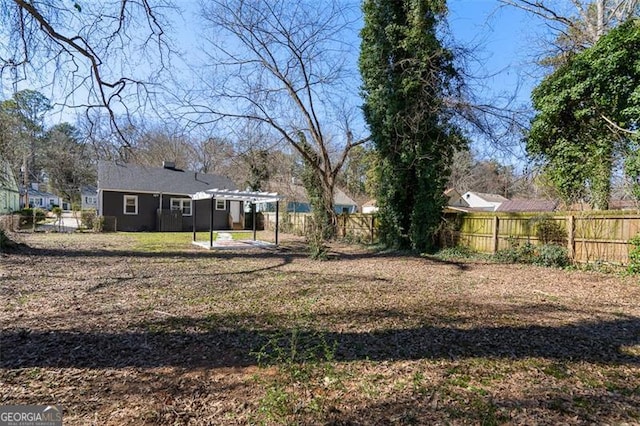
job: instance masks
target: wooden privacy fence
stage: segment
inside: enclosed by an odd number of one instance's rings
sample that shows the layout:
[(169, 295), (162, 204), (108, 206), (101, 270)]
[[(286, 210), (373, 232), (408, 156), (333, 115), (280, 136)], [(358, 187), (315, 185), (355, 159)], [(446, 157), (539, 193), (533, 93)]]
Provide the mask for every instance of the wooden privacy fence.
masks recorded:
[[(493, 253), (516, 244), (530, 243), (535, 245), (550, 242), (566, 247), (569, 256), (573, 261), (584, 263), (601, 261), (610, 263), (627, 264), (630, 245), (627, 241), (640, 233), (640, 216), (637, 212), (615, 211), (600, 212), (511, 213), (478, 212), (470, 213), (445, 213), (445, 226), (443, 226), (442, 246), (464, 246), (481, 253)], [(371, 243), (378, 240), (378, 221), (375, 214), (356, 214), (343, 214), (338, 216), (338, 236)], [(303, 234), (311, 228), (311, 213), (289, 213), (280, 215), (280, 227), (283, 232)], [(265, 230), (272, 230), (275, 225), (275, 213), (263, 212)], [(552, 235), (542, 232), (541, 228), (554, 231)]]
[[(368, 214), (356, 213), (354, 214), (342, 214), (338, 216), (337, 226), (338, 236), (342, 238), (348, 238), (359, 241), (371, 243), (377, 241), (378, 235), (378, 224), (375, 214)], [(281, 231), (286, 232), (303, 235), (311, 229), (312, 223), (311, 213), (281, 213), (279, 217)], [(263, 212), (265, 230), (272, 230), (275, 225), (275, 212)]]
[[(549, 242), (564, 245), (571, 259), (582, 263), (599, 261), (613, 263), (628, 264), (629, 240), (640, 232), (640, 215), (636, 213), (606, 211), (608, 212), (574, 212), (536, 213), (453, 213), (445, 215), (446, 230), (443, 234), (443, 244), (447, 246), (458, 245), (467, 247), (480, 252), (491, 253), (527, 242), (534, 244)], [(541, 228), (554, 230), (555, 234), (552, 238), (546, 237)]]

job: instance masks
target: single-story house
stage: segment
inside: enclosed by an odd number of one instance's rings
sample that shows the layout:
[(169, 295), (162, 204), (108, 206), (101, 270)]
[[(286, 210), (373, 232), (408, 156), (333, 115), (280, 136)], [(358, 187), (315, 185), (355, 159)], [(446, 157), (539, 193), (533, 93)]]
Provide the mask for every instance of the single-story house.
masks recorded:
[[(631, 199), (609, 199), (608, 210), (620, 210), (631, 211), (640, 210), (640, 204), (638, 201)], [(588, 202), (584, 201), (582, 202), (576, 202), (566, 207), (568, 211), (592, 211), (593, 209)]]
[[(80, 210), (98, 210), (98, 197), (97, 188), (94, 186), (85, 186), (80, 189)], [(67, 199), (63, 199), (61, 207), (65, 211), (72, 211), (73, 207), (71, 202)]]
[(98, 187), (97, 192), (98, 216), (115, 217), (117, 230), (126, 231), (191, 231), (194, 226), (192, 215), (195, 209), (208, 214), (199, 213), (196, 217), (195, 230), (207, 230), (211, 229), (224, 230), (243, 228), (244, 224), (243, 202), (223, 199), (192, 200), (191, 195), (216, 188), (222, 190), (235, 190), (236, 186), (230, 179), (224, 176), (187, 171), (176, 168), (174, 163), (164, 162), (162, 167), (151, 167), (124, 163), (100, 161), (98, 165)]
[(499, 206), (505, 202), (509, 200), (501, 195), (496, 194), (484, 193), (469, 191), (462, 195), (461, 199), (468, 204), (469, 209), (473, 210), (486, 211), (496, 211)]
[[(305, 188), (297, 183), (288, 183), (281, 181), (270, 181), (265, 185), (268, 191), (280, 194), (285, 199), (286, 207), (288, 213), (307, 213), (311, 212), (311, 206)], [(356, 213), (358, 209), (357, 203), (349, 197), (339, 188), (335, 188), (333, 201), (334, 203), (334, 210), (337, 214), (348, 213)], [(275, 203), (263, 203), (258, 205), (258, 211), (274, 211), (275, 207)]]
[(450, 210), (457, 211), (465, 211), (469, 209), (469, 204), (456, 189), (450, 188), (444, 191), (444, 195), (447, 201), (446, 207)]
[(97, 210), (98, 204), (98, 195), (97, 188), (90, 186), (81, 188), (81, 209), (84, 210), (93, 209)]
[(0, 214), (10, 214), (20, 209), (20, 193), (18, 185), (10, 166), (7, 162), (0, 160)]
[(513, 199), (503, 202), (496, 210), (496, 212), (552, 212), (556, 210), (558, 206), (558, 201), (552, 200), (526, 199)]
[[(59, 196), (54, 194), (47, 191), (41, 190), (38, 183), (32, 183), (30, 187), (27, 192), (28, 194), (28, 207), (50, 210), (55, 206), (61, 206), (61, 200)], [(24, 187), (22, 190), (22, 195), (25, 192)]]

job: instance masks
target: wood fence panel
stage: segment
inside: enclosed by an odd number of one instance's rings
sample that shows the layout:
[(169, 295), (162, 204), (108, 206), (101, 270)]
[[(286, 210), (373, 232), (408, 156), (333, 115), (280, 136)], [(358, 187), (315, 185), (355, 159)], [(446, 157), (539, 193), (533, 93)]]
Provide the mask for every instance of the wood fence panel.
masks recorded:
[(464, 220), (462, 221), (458, 238), (459, 238), (458, 244), (468, 247), (476, 251), (483, 252), (492, 252), (493, 232), (493, 215), (478, 215), (476, 216), (464, 216)]
[(577, 262), (606, 262), (624, 264), (628, 263), (629, 240), (640, 232), (640, 214), (627, 212), (586, 213), (580, 212), (557, 212), (555, 213), (472, 213), (447, 215), (449, 223), (458, 223), (458, 231), (454, 242), (480, 252), (489, 253), (508, 248), (515, 243), (521, 244), (527, 242), (540, 245), (538, 231), (541, 221), (553, 221), (565, 236), (558, 242), (567, 247), (569, 256)]
[(629, 246), (627, 241), (635, 236), (640, 230), (640, 216), (624, 215), (619, 216), (609, 215), (584, 214), (575, 216), (575, 260), (581, 262), (594, 262), (601, 261), (624, 264), (628, 262), (628, 254)]
[(342, 214), (338, 216), (338, 237), (348, 238), (373, 243), (378, 239), (376, 214), (355, 213), (353, 214)]

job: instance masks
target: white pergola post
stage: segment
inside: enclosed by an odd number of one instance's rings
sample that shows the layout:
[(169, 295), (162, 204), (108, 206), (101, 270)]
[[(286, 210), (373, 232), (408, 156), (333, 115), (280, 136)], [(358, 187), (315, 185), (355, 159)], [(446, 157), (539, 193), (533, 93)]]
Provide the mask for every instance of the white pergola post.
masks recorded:
[(218, 200), (250, 202), (252, 204), (253, 222), (253, 240), (256, 241), (256, 203), (267, 203), (276, 202), (276, 217), (275, 240), (275, 245), (278, 246), (278, 237), (279, 220), (277, 210), (280, 202), (283, 198), (276, 193), (253, 191), (244, 191), (221, 189), (214, 188), (209, 190), (199, 192), (191, 195), (193, 202), (193, 238), (195, 244), (196, 238), (196, 210), (195, 205), (197, 200), (211, 200), (210, 215), (210, 229), (209, 248), (213, 247), (213, 226), (214, 204), (214, 199)]

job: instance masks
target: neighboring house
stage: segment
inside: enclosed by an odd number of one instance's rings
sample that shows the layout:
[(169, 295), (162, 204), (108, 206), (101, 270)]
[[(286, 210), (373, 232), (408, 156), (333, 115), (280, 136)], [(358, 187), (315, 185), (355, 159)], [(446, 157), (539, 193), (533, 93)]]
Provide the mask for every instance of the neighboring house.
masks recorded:
[(500, 205), (509, 200), (502, 196), (497, 194), (493, 194), (476, 192), (468, 191), (461, 197), (468, 205), (471, 210), (490, 211), (495, 211)]
[[(33, 182), (27, 192), (28, 194), (28, 207), (50, 210), (55, 206), (60, 206), (61, 202), (60, 197), (54, 194), (44, 190), (40, 190), (39, 184)], [(24, 194), (24, 188), (21, 193)]]
[(0, 160), (0, 214), (10, 214), (20, 209), (20, 192), (14, 175), (8, 163), (4, 161)]
[[(450, 211), (468, 211), (469, 207), (468, 203), (464, 200), (458, 191), (452, 188), (445, 190), (444, 195), (447, 201), (447, 205), (445, 206), (445, 210)], [(367, 201), (362, 207), (362, 213), (374, 213), (378, 211), (377, 202), (374, 198), (373, 200)]]
[(558, 201), (550, 200), (526, 199), (513, 199), (503, 202), (496, 210), (496, 212), (552, 212), (556, 210), (558, 206)]
[[(97, 188), (91, 186), (87, 186), (80, 189), (80, 210), (98, 210), (98, 197)], [(68, 199), (63, 199), (61, 206), (64, 211), (72, 211), (73, 207), (72, 203)]]
[(93, 187), (83, 187), (81, 190), (81, 210), (88, 210), (92, 209), (97, 210), (98, 206), (98, 193), (97, 188)]
[[(265, 185), (268, 192), (275, 192), (283, 196), (286, 207), (288, 213), (308, 213), (312, 210), (304, 187), (295, 183), (287, 183), (279, 181), (270, 181)], [(341, 189), (335, 187), (333, 200), (334, 204), (334, 210), (337, 214), (348, 213), (356, 213), (358, 209), (356, 202), (345, 194)], [(275, 203), (258, 204), (258, 211), (275, 211)]]
[(98, 165), (98, 215), (116, 217), (116, 229), (122, 231), (153, 231), (158, 230), (189, 231), (193, 229), (193, 213), (196, 208), (198, 212), (196, 230), (209, 230), (211, 223), (214, 230), (226, 230), (241, 226), (244, 220), (242, 201), (212, 200), (192, 201), (191, 194), (212, 189), (221, 189), (236, 190), (234, 183), (227, 177), (177, 169), (173, 163), (165, 162), (162, 168), (100, 161)]
[(446, 204), (445, 209), (452, 211), (467, 211), (470, 207), (468, 202), (464, 200), (461, 194), (454, 188), (449, 189), (445, 190), (444, 195), (447, 201), (447, 206)]
[(618, 199), (616, 200), (610, 200), (609, 205), (609, 210), (638, 210), (639, 208), (638, 201), (632, 200), (628, 200)]
[[(625, 210), (627, 211), (640, 210), (640, 206), (638, 201), (631, 200), (625, 199), (613, 199), (609, 201), (608, 210)], [(577, 202), (568, 206), (566, 210), (573, 211), (593, 211), (592, 207), (590, 206), (588, 202)]]
[(378, 212), (377, 201), (378, 200), (372, 199), (363, 204), (361, 209), (362, 213), (369, 214), (376, 213)]

